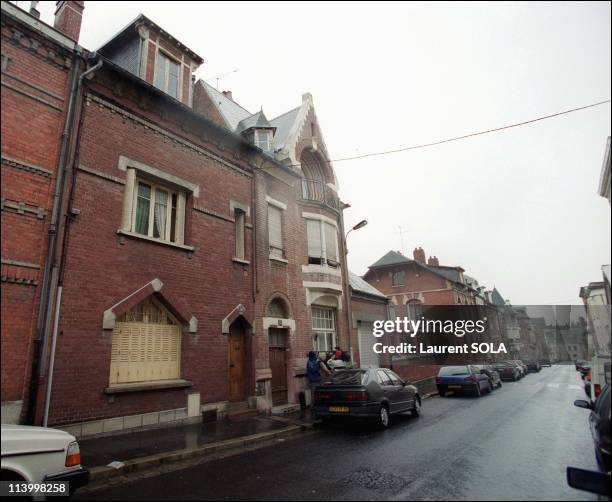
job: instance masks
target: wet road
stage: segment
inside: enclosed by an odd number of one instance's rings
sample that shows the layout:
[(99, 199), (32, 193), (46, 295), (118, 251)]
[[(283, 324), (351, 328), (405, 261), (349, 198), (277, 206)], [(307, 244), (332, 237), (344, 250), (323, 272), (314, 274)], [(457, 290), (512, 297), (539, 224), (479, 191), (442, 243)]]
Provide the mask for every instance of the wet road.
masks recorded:
[(286, 500), (290, 499), (389, 500), (596, 500), (595, 496), (569, 488), (565, 480), (565, 467), (569, 465), (590, 469), (596, 468), (591, 437), (587, 422), (588, 411), (572, 406), (573, 400), (585, 398), (581, 379), (572, 366), (556, 366), (528, 376), (519, 382), (508, 382), (500, 389), (479, 399), (472, 397), (435, 397), (424, 401), (422, 417), (415, 419), (408, 416), (397, 417), (389, 430), (381, 431), (360, 427), (335, 427), (322, 429), (313, 434), (277, 443), (272, 446), (201, 464), (182, 470), (88, 494), (87, 499), (245, 499)]

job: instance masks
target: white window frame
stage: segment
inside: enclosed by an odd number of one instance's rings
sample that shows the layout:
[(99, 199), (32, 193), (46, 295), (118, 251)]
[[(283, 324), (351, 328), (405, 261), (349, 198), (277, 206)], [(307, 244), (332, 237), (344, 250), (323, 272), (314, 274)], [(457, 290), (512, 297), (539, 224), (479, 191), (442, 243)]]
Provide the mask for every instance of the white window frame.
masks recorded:
[[(137, 235), (141, 235), (146, 236), (152, 239), (170, 243), (183, 244), (185, 213), (185, 193), (172, 189), (165, 185), (152, 182), (146, 178), (142, 178), (137, 176), (134, 181), (134, 188), (132, 196), (132, 205), (131, 224), (130, 231)], [(151, 194), (149, 206), (148, 230), (146, 235), (136, 230), (136, 216), (138, 204), (138, 188), (141, 183), (149, 186), (151, 190)], [(155, 198), (158, 189), (164, 191), (168, 194), (166, 213), (166, 227), (164, 236), (156, 237), (153, 236), (154, 228)], [(171, 240), (172, 215), (172, 195), (176, 196), (175, 232), (174, 241)]]
[[(340, 257), (338, 239), (338, 230), (337, 225), (326, 218), (307, 218), (307, 221), (313, 221), (317, 222), (320, 237), (321, 249), (320, 265), (336, 269), (340, 267), (341, 262)], [(336, 250), (336, 265), (330, 264), (327, 253), (328, 244), (326, 238), (324, 224), (332, 226), (335, 230), (334, 234), (335, 236), (335, 241), (334, 245)], [(308, 258), (309, 264), (311, 256), (308, 253)], [(307, 230), (307, 243), (308, 241), (308, 228)]]
[(171, 63), (176, 64), (178, 68), (177, 83), (176, 94), (173, 96), (169, 91), (169, 73), (170, 65), (166, 66), (163, 77), (164, 85), (160, 89), (176, 99), (181, 99), (182, 77), (182, 62), (178, 60), (166, 52), (161, 49), (158, 49), (156, 57), (155, 66), (154, 83), (157, 83), (157, 75), (160, 70), (159, 59), (161, 57), (165, 58)]
[(255, 145), (259, 148), (266, 152), (271, 151), (272, 142), (271, 139), (271, 131), (267, 129), (255, 129)]
[[(311, 305), (311, 314), (313, 335), (312, 340), (313, 346), (313, 350), (317, 352), (332, 352), (337, 345), (337, 323), (336, 325), (337, 313), (335, 308), (316, 305)], [(316, 327), (316, 320), (331, 321), (331, 327)], [(317, 311), (329, 313), (329, 317), (316, 315)], [(321, 336), (324, 343), (323, 350), (320, 350), (321, 346)]]

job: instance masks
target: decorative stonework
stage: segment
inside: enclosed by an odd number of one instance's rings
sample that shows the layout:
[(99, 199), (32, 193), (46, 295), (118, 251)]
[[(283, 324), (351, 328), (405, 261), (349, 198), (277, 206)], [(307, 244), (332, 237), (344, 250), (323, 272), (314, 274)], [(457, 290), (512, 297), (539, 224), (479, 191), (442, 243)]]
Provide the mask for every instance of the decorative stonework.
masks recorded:
[(21, 170), (35, 174), (47, 178), (51, 178), (52, 174), (51, 172), (41, 167), (21, 161), (12, 158), (7, 156), (2, 155), (1, 160), (2, 164)]
[(0, 202), (0, 211), (10, 210), (20, 215), (35, 215), (39, 219), (43, 219), (46, 217), (47, 211), (45, 208), (32, 205), (25, 202), (16, 201), (12, 201), (8, 199), (2, 198)]

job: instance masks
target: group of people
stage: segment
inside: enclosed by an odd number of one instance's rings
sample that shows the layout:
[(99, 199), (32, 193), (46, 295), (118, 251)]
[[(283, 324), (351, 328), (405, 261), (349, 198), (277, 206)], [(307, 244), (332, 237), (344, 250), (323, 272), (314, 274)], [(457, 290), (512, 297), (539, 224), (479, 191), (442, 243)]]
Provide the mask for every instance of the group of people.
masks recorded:
[(310, 351), (308, 355), (307, 370), (307, 375), (309, 387), (312, 389), (322, 382), (323, 376), (328, 377), (336, 369), (341, 368), (345, 368), (350, 361), (350, 355), (337, 346), (333, 352), (326, 353), (324, 360), (319, 357), (318, 353), (314, 351)]

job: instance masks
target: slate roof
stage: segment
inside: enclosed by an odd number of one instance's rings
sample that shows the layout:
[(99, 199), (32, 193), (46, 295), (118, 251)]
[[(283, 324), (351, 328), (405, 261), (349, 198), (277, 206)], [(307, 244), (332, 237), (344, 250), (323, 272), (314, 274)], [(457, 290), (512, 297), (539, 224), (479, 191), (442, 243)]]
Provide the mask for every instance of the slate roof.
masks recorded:
[(504, 299), (497, 289), (494, 286), (492, 293), (491, 292), (492, 303), (497, 306), (505, 306), (506, 303)]
[(431, 269), (448, 279), (455, 282), (460, 283), (461, 281), (459, 272), (456, 268), (452, 267), (442, 266), (427, 266)]
[(236, 133), (240, 133), (251, 128), (274, 128), (270, 123), (263, 112), (264, 111), (260, 111), (240, 121), (236, 129)]
[(386, 299), (387, 297), (359, 276), (353, 272), (349, 271), (349, 285), (352, 290), (368, 294), (369, 295), (378, 297)]
[(198, 81), (203, 85), (211, 100), (215, 105), (226, 122), (227, 128), (236, 133), (236, 131), (240, 122), (255, 115), (244, 108), (203, 80)]
[(284, 146), (288, 137), (292, 127), (296, 120), (300, 107), (296, 107), (296, 108), (285, 113), (271, 120), (270, 122), (272, 126), (276, 127), (276, 131), (273, 140), (274, 150), (279, 150)]
[(406, 263), (410, 263), (414, 260), (409, 259), (399, 252), (394, 251), (390, 251), (368, 268), (373, 268), (391, 265)]
[(603, 265), (602, 267), (602, 271), (605, 279), (610, 283), (611, 269), (611, 265)]

